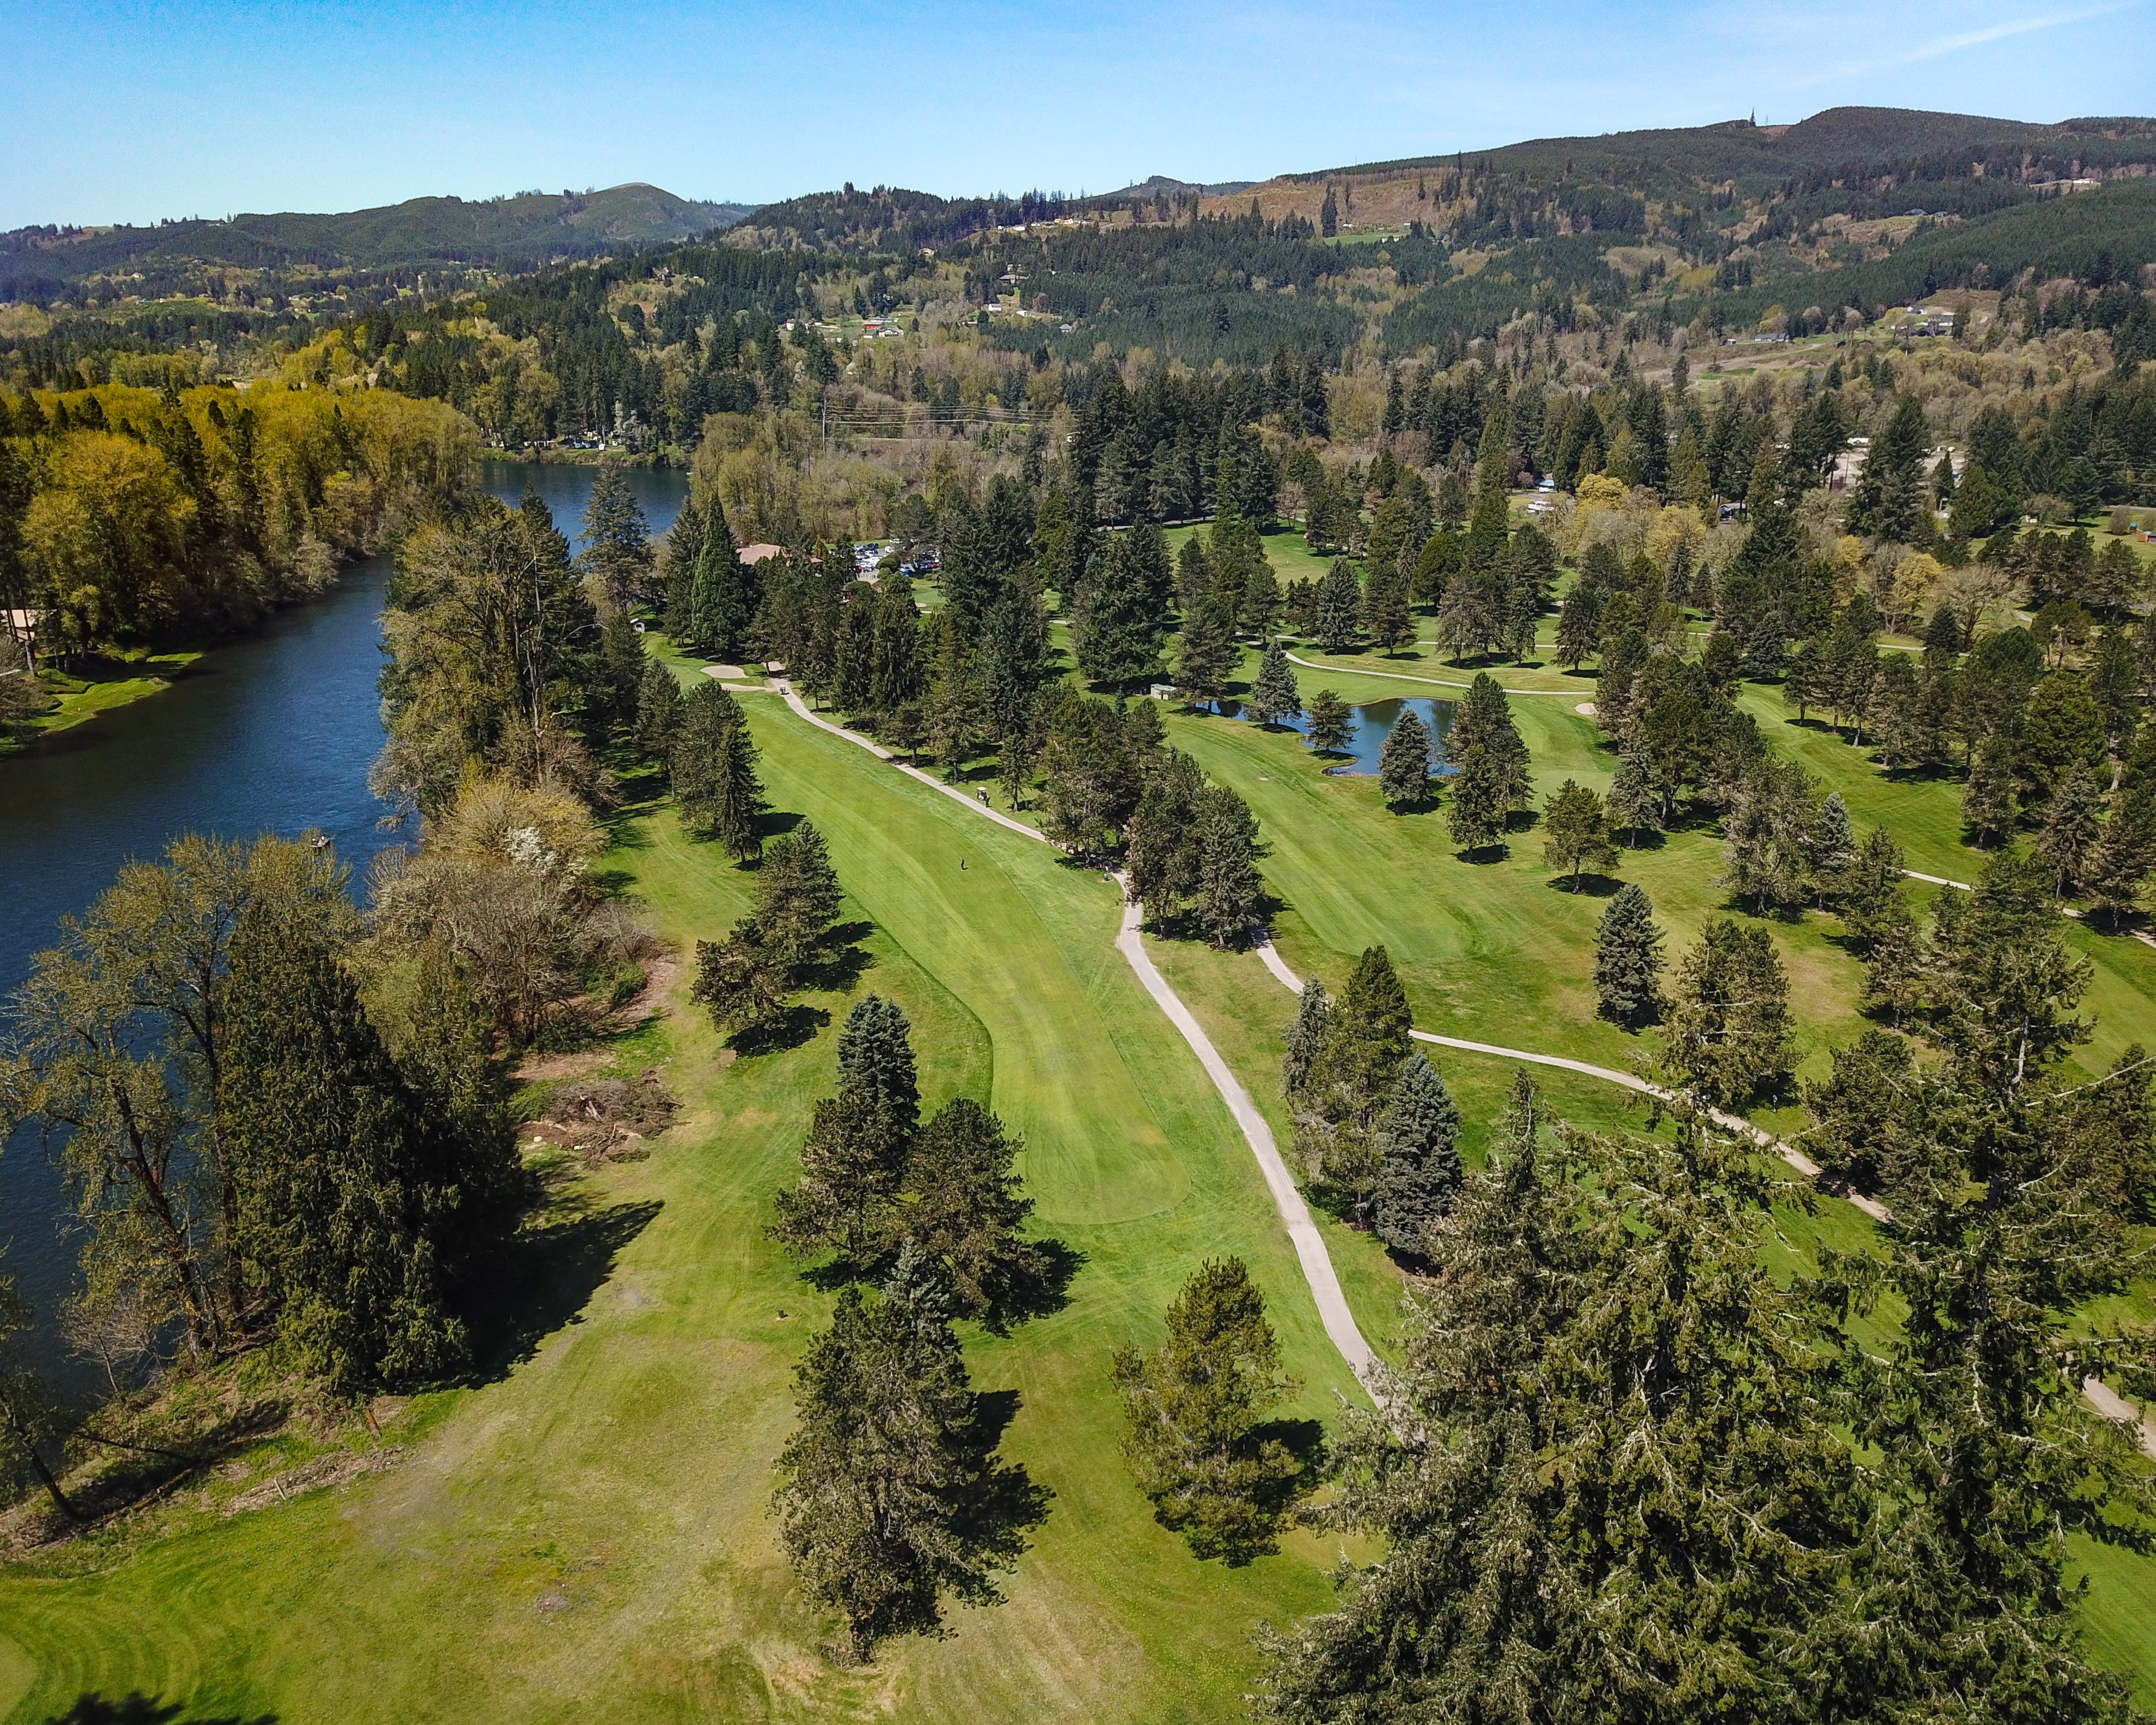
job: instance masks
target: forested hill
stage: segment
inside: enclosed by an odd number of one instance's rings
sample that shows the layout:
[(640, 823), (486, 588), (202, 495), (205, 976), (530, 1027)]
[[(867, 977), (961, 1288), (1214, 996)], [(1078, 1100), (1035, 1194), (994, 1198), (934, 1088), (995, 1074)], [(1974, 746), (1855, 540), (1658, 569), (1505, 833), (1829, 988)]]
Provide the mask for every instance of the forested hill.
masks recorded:
[(695, 201), (640, 182), (582, 194), (531, 192), (475, 202), (450, 196), (414, 198), (395, 205), (338, 213), (239, 214), (223, 220), (191, 218), (141, 227), (26, 228), (0, 235), (0, 300), (48, 299), (65, 286), (99, 276), (139, 275), (145, 298), (208, 266), (280, 270), (310, 265), (326, 270), (369, 270), (444, 264), (530, 266), (558, 259), (595, 256), (622, 248), (689, 239), (735, 223), (749, 212), (747, 206)]
[(1740, 193), (1758, 194), (1794, 177), (1875, 178), (1907, 167), (1917, 177), (2003, 177), (2010, 181), (2066, 179), (2156, 160), (2156, 120), (2143, 117), (2085, 117), (2051, 124), (1892, 108), (1830, 108), (1791, 126), (1761, 126), (1747, 119), (1689, 128), (1653, 129), (1527, 141), (1493, 150), (1425, 156), (1300, 172), (1267, 183), (1305, 184), (1337, 179), (1475, 169), (1505, 176), (1627, 182), (1640, 192), (1727, 182)]

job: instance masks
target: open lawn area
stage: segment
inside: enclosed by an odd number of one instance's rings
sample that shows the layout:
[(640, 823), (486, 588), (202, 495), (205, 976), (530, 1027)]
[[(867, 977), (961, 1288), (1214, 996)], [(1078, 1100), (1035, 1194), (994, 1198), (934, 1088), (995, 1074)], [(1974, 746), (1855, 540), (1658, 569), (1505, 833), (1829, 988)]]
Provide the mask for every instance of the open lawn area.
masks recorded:
[[(1066, 1305), (1001, 1336), (965, 1329), (976, 1388), (1014, 1395), (1003, 1450), (1055, 1496), (999, 1607), (953, 1610), (947, 1639), (889, 1643), (870, 1669), (834, 1657), (834, 1626), (794, 1591), (768, 1509), (775, 1459), (792, 1424), (791, 1371), (830, 1305), (767, 1240), (773, 1194), (792, 1179), (809, 1108), (834, 1088), (834, 1029), (786, 1051), (737, 1060), (688, 1002), (691, 962), (675, 973), (669, 1011), (607, 1050), (613, 1071), (660, 1065), (685, 1112), (644, 1158), (560, 1172), (505, 1302), (521, 1313), (473, 1386), (377, 1408), (391, 1468), (228, 1517), (189, 1497), (168, 1505), (162, 1538), (121, 1536), (11, 1570), (0, 1583), (0, 1720), (34, 1725), (88, 1693), (156, 1697), (194, 1717), (343, 1720), (1233, 1720), (1258, 1671), (1250, 1629), (1326, 1607), (1337, 1544), (1301, 1532), (1245, 1569), (1200, 1563), (1153, 1521), (1124, 1470), (1108, 1354), (1123, 1342), (1156, 1343), (1166, 1302), (1204, 1258), (1240, 1254), (1264, 1289), (1299, 1392), (1286, 1413), (1324, 1420), (1362, 1392), (1328, 1343), (1256, 1164), (1212, 1083), (1114, 949), (1120, 896), (1100, 874), (993, 824), (759, 692), (743, 696), (778, 829), (809, 817), (825, 834), (868, 962), (849, 992), (814, 998), (833, 1021), (868, 990), (896, 999), (912, 1021), (927, 1108), (961, 1093), (986, 1101), (1019, 1134), (1036, 1229), (1075, 1255)], [(1369, 778), (1329, 776), (1291, 732), (1171, 711), (1169, 740), (1248, 798), (1261, 824), (1282, 956), (1337, 989), (1365, 944), (1388, 945), (1420, 1029), (1631, 1069), (1657, 1048), (1596, 1019), (1589, 973), (1594, 928), (1614, 880), (1568, 892), (1525, 824), (1498, 860), (1470, 864), (1453, 852), (1440, 808), (1394, 815)], [(1277, 1076), (1293, 999), (1253, 953), (1153, 941), (1152, 955), (1287, 1147), (1292, 1137)], [(748, 908), (753, 877), (684, 834), (669, 806), (631, 801), (603, 864), (688, 959)], [(1890, 822), (1917, 869), (1969, 880), (1983, 858), (1961, 844), (1953, 783), (1892, 781), (1840, 737), (1790, 722), (1773, 689), (1744, 691), (1770, 739), (1847, 798), (1859, 829)], [(1834, 916), (1815, 911), (1768, 926), (1790, 974), (1807, 1076), (1858, 1031), (1858, 969)], [(1676, 953), (1726, 905), (1717, 834), (1702, 824), (1624, 855), (1615, 875), (1645, 886)], [(2090, 1645), (2156, 1697), (2156, 1562), (2088, 1551)], [(2156, 1035), (2156, 950), (2076, 926), (2068, 937), (2097, 963), (2089, 1066)], [(1572, 701), (1523, 696), (1512, 703), (1543, 798), (1566, 778), (1606, 788), (1614, 759)], [(1382, 1353), (1394, 1350), (1401, 1275), (1373, 1238), (1321, 1213), (1320, 1227), (1359, 1326)], [(1427, 1047), (1466, 1114), (1465, 1153), (1479, 1162), (1513, 1072), (1504, 1059)], [(1822, 1245), (1862, 1250), (1871, 1225), (1845, 1203), (1781, 1210), (1776, 1270), (1807, 1269)], [(1643, 1126), (1636, 1097), (1590, 1076), (1536, 1069), (1552, 1111), (1593, 1128)], [(1362, 701), (1419, 691), (1346, 665), (1298, 677)], [(2139, 1294), (2105, 1316), (2146, 1316)]]
[[(1305, 1533), (1243, 1570), (1198, 1562), (1152, 1518), (1123, 1471), (1107, 1355), (1127, 1339), (1152, 1345), (1175, 1288), (1207, 1256), (1241, 1254), (1267, 1293), (1305, 1416), (1327, 1418), (1356, 1386), (1326, 1339), (1252, 1158), (1209, 1082), (1113, 950), (1117, 895), (1101, 877), (986, 823), (763, 697), (747, 700), (773, 807), (822, 826), (872, 961), (858, 986), (897, 999), (913, 1021), (927, 1105), (962, 1092), (988, 1100), (1029, 1142), (1023, 1165), (1041, 1230), (1081, 1255), (1065, 1309), (1000, 1337), (968, 1336), (976, 1386), (1019, 1395), (1004, 1447), (1056, 1497), (1000, 1609), (954, 1612), (949, 1640), (891, 1644), (872, 1671), (842, 1669), (819, 1651), (832, 1629), (793, 1593), (767, 1510), (775, 1455), (791, 1424), (790, 1370), (829, 1306), (764, 1238), (773, 1191), (790, 1180), (810, 1101), (833, 1088), (833, 1029), (788, 1052), (733, 1062), (686, 1007), (687, 967), (675, 983), (675, 1016), (619, 1052), (628, 1069), (660, 1057), (687, 1112), (644, 1160), (605, 1166), (567, 1184), (530, 1276), (534, 1332), (483, 1384), (408, 1407), (386, 1430), (408, 1452), (393, 1472), (223, 1520), (203, 1515), (154, 1545), (90, 1553), (0, 1581), (0, 1717), (40, 1721), (87, 1691), (157, 1696), (200, 1713), (275, 1714), (284, 1722), (498, 1718), (1233, 1719), (1255, 1670), (1250, 1627), (1324, 1606), (1333, 1547)], [(682, 834), (670, 809), (633, 809), (608, 861), (677, 942), (718, 935), (747, 905), (750, 877)], [(1357, 1302), (1381, 1335), (1390, 1295), (1373, 1266)]]

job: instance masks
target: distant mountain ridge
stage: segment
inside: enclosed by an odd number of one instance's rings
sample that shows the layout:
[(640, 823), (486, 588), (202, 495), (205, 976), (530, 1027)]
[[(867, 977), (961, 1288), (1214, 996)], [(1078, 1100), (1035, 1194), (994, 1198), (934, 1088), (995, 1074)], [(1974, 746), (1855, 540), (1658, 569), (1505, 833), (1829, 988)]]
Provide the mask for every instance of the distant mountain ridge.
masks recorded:
[(1793, 125), (1763, 127), (1743, 119), (1686, 128), (1661, 128), (1525, 141), (1491, 149), (1444, 152), (1281, 175), (1265, 184), (1441, 170), (1466, 160), (1499, 171), (1548, 172), (1553, 168), (1596, 176), (1616, 167), (1638, 165), (1650, 177), (1709, 176), (1753, 183), (1803, 172), (1950, 154), (1995, 157), (2010, 151), (2071, 157), (2078, 146), (2102, 156), (2123, 142), (2156, 139), (2156, 119), (2133, 116), (2076, 118), (2051, 124), (1923, 110), (1851, 106), (1825, 110)]
[(1209, 183), (1189, 182), (1158, 173), (1140, 182), (1111, 192), (1095, 195), (1086, 201), (1111, 203), (1136, 199), (1196, 195), (1201, 197), (1228, 196), (1250, 190), (1259, 182), (1250, 179)]
[(448, 264), (530, 266), (555, 259), (590, 257), (627, 246), (681, 241), (732, 225), (750, 213), (751, 205), (689, 200), (648, 183), (633, 182), (587, 193), (528, 193), (480, 201), (442, 195), (341, 213), (246, 213), (220, 220), (192, 218), (140, 227), (26, 228), (0, 235), (0, 299), (38, 297), (34, 285), (130, 273), (161, 276), (187, 265), (278, 269), (308, 264), (327, 270), (377, 270)]

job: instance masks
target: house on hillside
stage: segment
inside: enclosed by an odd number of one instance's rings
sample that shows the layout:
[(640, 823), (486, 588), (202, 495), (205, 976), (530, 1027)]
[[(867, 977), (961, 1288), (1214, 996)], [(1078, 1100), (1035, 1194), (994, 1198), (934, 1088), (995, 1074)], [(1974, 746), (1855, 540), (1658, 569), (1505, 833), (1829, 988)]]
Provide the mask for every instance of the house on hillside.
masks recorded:
[(774, 544), (758, 542), (742, 547), (738, 553), (739, 561), (745, 566), (754, 566), (769, 557), (783, 555), (783, 548)]

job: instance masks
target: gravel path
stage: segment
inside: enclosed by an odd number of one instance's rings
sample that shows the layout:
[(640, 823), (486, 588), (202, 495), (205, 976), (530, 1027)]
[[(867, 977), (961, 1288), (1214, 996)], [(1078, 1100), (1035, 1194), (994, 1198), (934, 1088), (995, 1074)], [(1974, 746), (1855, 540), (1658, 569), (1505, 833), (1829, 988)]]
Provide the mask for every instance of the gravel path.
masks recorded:
[[(1144, 947), (1141, 928), (1142, 906), (1126, 904), (1116, 944), (1140, 982), (1185, 1039), (1213, 1081), (1250, 1146), (1292, 1243), (1327, 1336), (1358, 1379), (1366, 1383), (1375, 1357), (1352, 1315), (1322, 1238), (1281, 1153), (1266, 1121), (1196, 1019), (1163, 978)], [(891, 751), (813, 712), (788, 680), (777, 685), (792, 710), (809, 722), (855, 742), (977, 813), (1028, 838), (1050, 845), (1044, 834), (927, 773), (893, 760)]]
[[(1355, 667), (1326, 665), (1282, 649), (1290, 662), (1313, 670), (1348, 675), (1383, 677), (1442, 687), (1465, 689), (1471, 687), (1470, 682), (1419, 676), (1394, 671), (1368, 670)], [(1577, 690), (1562, 689), (1522, 689), (1507, 687), (1502, 691), (1508, 695), (1558, 696), (1574, 694)]]

